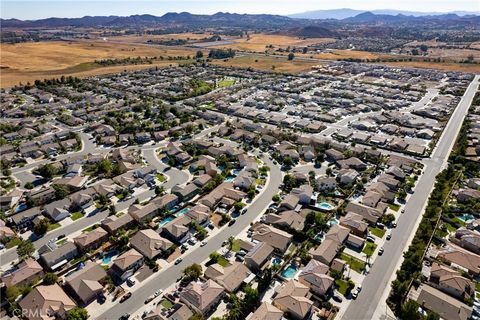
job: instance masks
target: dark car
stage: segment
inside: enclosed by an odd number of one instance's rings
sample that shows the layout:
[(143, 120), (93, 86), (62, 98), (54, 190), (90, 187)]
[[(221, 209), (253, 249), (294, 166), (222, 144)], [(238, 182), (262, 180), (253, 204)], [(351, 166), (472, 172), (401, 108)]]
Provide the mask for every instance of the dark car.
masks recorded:
[(122, 315), (119, 319), (120, 320), (125, 320), (129, 319), (130, 315), (131, 314), (126, 313)]
[(233, 219), (229, 221), (228, 226), (232, 226), (236, 221), (236, 219)]
[(120, 302), (121, 303), (122, 303), (128, 299), (132, 296), (132, 293), (131, 292), (127, 292), (126, 294), (121, 297)]

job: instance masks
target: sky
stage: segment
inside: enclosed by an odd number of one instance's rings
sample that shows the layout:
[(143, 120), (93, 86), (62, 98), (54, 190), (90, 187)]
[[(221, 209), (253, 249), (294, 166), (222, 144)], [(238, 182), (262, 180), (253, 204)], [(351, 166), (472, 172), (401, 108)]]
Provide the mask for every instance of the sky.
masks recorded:
[(178, 0), (174, 1), (168, 0), (149, 0), (129, 1), (125, 0), (105, 1), (81, 0), (59, 0), (55, 1), (33, 0), (0, 0), (0, 17), (5, 19), (12, 18), (23, 19), (38, 19), (50, 17), (81, 17), (87, 15), (113, 15), (126, 16), (134, 14), (150, 14), (160, 16), (168, 12), (180, 12), (185, 11), (200, 14), (212, 14), (220, 11), (224, 12), (247, 13), (257, 14), (261, 13), (285, 15), (307, 11), (327, 9), (349, 8), (362, 10), (389, 9), (430, 12), (467, 11), (480, 11), (480, 0), (377, 0), (373, 1), (357, 0), (337, 0), (333, 1), (321, 0), (220, 0), (213, 1), (199, 0)]

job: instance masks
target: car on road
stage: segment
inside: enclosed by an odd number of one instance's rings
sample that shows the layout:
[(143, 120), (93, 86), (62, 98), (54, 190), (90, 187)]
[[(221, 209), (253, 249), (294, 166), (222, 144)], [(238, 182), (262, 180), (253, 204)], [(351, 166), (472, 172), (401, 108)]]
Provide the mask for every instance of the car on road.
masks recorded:
[(160, 289), (158, 290), (154, 293), (154, 297), (157, 297), (163, 293), (163, 290)]
[(136, 282), (132, 277), (128, 277), (126, 281), (128, 286), (134, 286)]
[(175, 265), (181, 264), (180, 263), (184, 260), (181, 258), (177, 258), (179, 259), (175, 260)]
[(355, 291), (354, 289), (351, 293), (352, 299), (356, 299), (358, 297), (359, 291), (355, 289)]
[(402, 208), (401, 213), (404, 213), (405, 211), (405, 209), (403, 209)]
[(151, 302), (155, 297), (153, 296), (151, 296), (147, 298), (144, 302), (144, 304), (147, 304)]
[(228, 224), (228, 226), (232, 226), (234, 223), (235, 225), (236, 219), (231, 219)]
[(125, 320), (129, 319), (130, 315), (131, 314), (126, 313), (122, 315), (119, 319), (120, 320)]
[(224, 247), (228, 242), (229, 241), (225, 240), (223, 241), (221, 246)]
[(245, 214), (247, 210), (247, 208), (243, 208), (240, 212), (241, 215)]
[(122, 296), (120, 300), (120, 303), (122, 303), (127, 300), (132, 296), (132, 293), (130, 292), (128, 292)]
[(388, 231), (387, 233), (386, 240), (390, 240), (392, 235), (391, 236), (391, 231)]
[(207, 243), (207, 241), (202, 241), (200, 244), (201, 247), (205, 246)]
[(397, 223), (395, 222), (393, 222), (390, 224), (391, 228), (396, 228), (397, 227)]
[(381, 247), (378, 252), (378, 255), (382, 255), (384, 253), (384, 249), (385, 248)]

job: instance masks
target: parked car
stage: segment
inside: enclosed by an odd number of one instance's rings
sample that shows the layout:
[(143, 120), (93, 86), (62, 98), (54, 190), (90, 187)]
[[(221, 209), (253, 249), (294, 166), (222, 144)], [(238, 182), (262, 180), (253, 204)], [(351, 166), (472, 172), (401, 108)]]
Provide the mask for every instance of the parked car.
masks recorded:
[(126, 313), (122, 315), (119, 319), (120, 320), (125, 320), (129, 319), (130, 315), (131, 314)]
[(180, 263), (184, 260), (181, 258), (177, 258), (179, 259), (175, 260), (175, 265), (181, 264)]
[(391, 231), (388, 231), (387, 233), (386, 240), (390, 240), (391, 238)]
[(384, 253), (384, 249), (385, 248), (381, 247), (378, 252), (378, 255), (382, 255)]
[(157, 297), (163, 293), (163, 290), (160, 289), (158, 290), (154, 293), (154, 297)]
[(128, 292), (122, 296), (120, 300), (120, 303), (122, 303), (127, 300), (132, 296), (132, 293), (130, 292)]
[(200, 245), (202, 247), (206, 245), (207, 243), (207, 241), (202, 241)]
[(231, 219), (228, 224), (228, 226), (232, 226), (236, 221), (236, 219)]
[(208, 228), (212, 230), (216, 227), (214, 225), (210, 223), (209, 225), (208, 223)]
[(370, 242), (375, 243), (375, 238), (372, 236), (370, 235), (366, 237), (366, 240)]
[(198, 241), (194, 238), (190, 238), (188, 241), (189, 244), (191, 245), (195, 245), (197, 242)]
[(134, 286), (136, 282), (132, 277), (128, 277), (126, 281), (128, 286)]

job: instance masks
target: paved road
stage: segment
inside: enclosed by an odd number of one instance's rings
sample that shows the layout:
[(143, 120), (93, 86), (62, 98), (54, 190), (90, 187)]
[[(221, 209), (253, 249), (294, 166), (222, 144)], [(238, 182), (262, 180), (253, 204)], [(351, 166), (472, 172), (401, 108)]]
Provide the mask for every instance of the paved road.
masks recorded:
[(245, 214), (239, 218), (237, 222), (231, 227), (226, 227), (216, 235), (208, 239), (207, 245), (196, 249), (183, 256), (183, 261), (177, 265), (172, 265), (156, 274), (152, 276), (153, 278), (145, 281), (140, 290), (136, 290), (130, 299), (121, 304), (119, 302), (96, 319), (118, 319), (122, 314), (134, 312), (144, 305), (144, 300), (150, 296), (158, 289), (165, 289), (174, 283), (181, 275), (182, 270), (187, 266), (193, 263), (197, 263), (206, 260), (210, 253), (220, 249), (223, 241), (242, 232), (257, 216), (265, 210), (270, 203), (272, 196), (278, 192), (282, 179), (282, 174), (279, 168), (273, 162), (266, 158), (262, 158), (271, 169), (269, 182), (265, 189), (251, 205)]
[(452, 115), (432, 155), (431, 159), (424, 161), (426, 165), (424, 174), (420, 178), (413, 194), (405, 206), (405, 213), (400, 216), (397, 228), (392, 231), (392, 240), (387, 242), (384, 246), (385, 252), (375, 262), (374, 266), (370, 269), (370, 273), (364, 280), (361, 293), (356, 300), (352, 301), (344, 314), (343, 319), (354, 320), (362, 320), (379, 319), (378, 315), (377, 308), (384, 303), (385, 293), (390, 291), (390, 283), (399, 264), (403, 258), (402, 254), (408, 247), (417, 228), (421, 213), (432, 189), (437, 175), (445, 166), (450, 152), (456, 139), (462, 123), (477, 89), (480, 76), (477, 75), (466, 91), (458, 106)]

